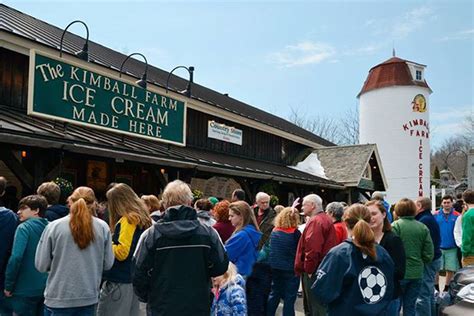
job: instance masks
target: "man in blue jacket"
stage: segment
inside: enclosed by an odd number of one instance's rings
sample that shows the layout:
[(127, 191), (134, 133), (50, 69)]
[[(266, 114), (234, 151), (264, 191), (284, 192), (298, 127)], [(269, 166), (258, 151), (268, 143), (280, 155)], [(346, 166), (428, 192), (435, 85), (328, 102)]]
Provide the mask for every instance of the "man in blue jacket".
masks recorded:
[(454, 229), (455, 223), (460, 214), (453, 209), (453, 198), (448, 195), (442, 197), (441, 208), (439, 211), (435, 212), (434, 216), (440, 229), (441, 239), (440, 247), (441, 249), (441, 271), (446, 271), (446, 284), (442, 292), (447, 291), (450, 282), (455, 273), (460, 267), (457, 254), (458, 250), (454, 237)]
[(436, 315), (435, 311), (434, 286), (435, 278), (441, 266), (441, 252), (440, 248), (441, 238), (439, 226), (431, 212), (431, 200), (426, 197), (420, 197), (415, 202), (417, 209), (415, 219), (427, 226), (430, 232), (430, 235), (433, 242), (434, 250), (434, 256), (432, 262), (428, 264), (425, 264), (423, 274), (422, 283), (416, 305), (416, 311), (417, 315)]
[(17, 225), (17, 217), (15, 213), (1, 204), (2, 199), (1, 198), (4, 194), (5, 189), (7, 182), (4, 177), (0, 177), (0, 241), (1, 239), (0, 246), (0, 301), (3, 296), (5, 273), (6, 265), (10, 256), (14, 236)]

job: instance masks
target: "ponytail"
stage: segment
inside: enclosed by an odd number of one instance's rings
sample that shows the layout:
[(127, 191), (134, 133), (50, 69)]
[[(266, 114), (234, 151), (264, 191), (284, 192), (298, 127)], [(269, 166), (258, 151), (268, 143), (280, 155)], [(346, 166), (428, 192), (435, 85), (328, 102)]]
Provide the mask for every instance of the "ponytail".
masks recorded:
[(353, 239), (353, 243), (361, 250), (361, 252), (369, 256), (375, 261), (377, 257), (376, 254), (376, 247), (375, 236), (372, 230), (369, 225), (371, 218), (370, 212), (367, 207), (361, 204), (354, 204), (348, 208), (343, 215), (343, 219), (349, 229), (352, 230)]
[(91, 211), (88, 206), (84, 198), (80, 198), (71, 205), (70, 214), (70, 220), (69, 225), (74, 241), (81, 250), (87, 248), (90, 243), (94, 241), (93, 221)]
[(355, 224), (355, 225), (352, 231), (353, 235), (353, 241), (356, 246), (365, 254), (369, 256), (374, 260), (377, 258), (376, 253), (375, 240), (375, 236), (372, 230), (367, 222), (361, 219)]

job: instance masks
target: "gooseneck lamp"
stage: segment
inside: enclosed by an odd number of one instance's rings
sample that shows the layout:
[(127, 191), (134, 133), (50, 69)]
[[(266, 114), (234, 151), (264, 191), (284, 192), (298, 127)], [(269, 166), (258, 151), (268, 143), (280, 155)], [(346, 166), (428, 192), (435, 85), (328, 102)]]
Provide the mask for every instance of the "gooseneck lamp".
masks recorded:
[(89, 34), (89, 30), (87, 26), (83, 21), (79, 20), (75, 20), (68, 25), (67, 26), (64, 30), (61, 37), (60, 46), (60, 57), (62, 57), (63, 47), (63, 43), (64, 37), (68, 28), (72, 25), (76, 23), (80, 23), (81, 24), (85, 27), (86, 31), (86, 41), (82, 49), (74, 54), (81, 59), (88, 62), (89, 60), (88, 50)]
[(187, 70), (189, 74), (189, 78), (187, 88), (183, 91), (179, 92), (189, 97), (191, 97), (191, 92), (193, 80), (193, 77), (194, 67), (192, 66), (187, 67), (183, 66), (177, 66), (170, 72), (167, 78), (166, 85), (166, 93), (168, 93), (169, 84), (169, 80), (171, 76), (172, 73), (176, 70), (180, 68), (183, 68)]
[(122, 73), (123, 67), (126, 61), (131, 57), (136, 55), (141, 56), (144, 60), (146, 65), (145, 67), (145, 71), (142, 76), (137, 82), (136, 80), (137, 85), (138, 85), (144, 89), (146, 89), (147, 85), (147, 79), (148, 63), (146, 58), (143, 54), (139, 53), (133, 53), (129, 55), (128, 55), (122, 63), (120, 68), (119, 77), (121, 77)]

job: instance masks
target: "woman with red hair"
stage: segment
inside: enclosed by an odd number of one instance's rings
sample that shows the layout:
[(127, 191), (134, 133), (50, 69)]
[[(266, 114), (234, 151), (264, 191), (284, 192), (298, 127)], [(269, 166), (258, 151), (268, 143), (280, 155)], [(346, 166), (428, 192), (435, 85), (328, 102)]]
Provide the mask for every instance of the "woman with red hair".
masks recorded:
[(93, 216), (96, 206), (96, 198), (93, 190), (88, 187), (78, 187), (68, 199), (70, 211), (69, 215), (50, 223), (43, 232), (36, 251), (35, 266), (38, 271), (49, 273), (45, 291), (45, 303), (44, 315), (76, 315), (93, 316), (98, 302), (100, 284), (103, 271), (112, 268), (114, 257), (112, 250), (112, 238), (109, 228), (105, 222)]
[(232, 224), (229, 219), (229, 208), (230, 202), (226, 200), (222, 201), (217, 203), (213, 210), (213, 215), (216, 221), (213, 227), (218, 233), (223, 243), (225, 243), (231, 236), (236, 228)]

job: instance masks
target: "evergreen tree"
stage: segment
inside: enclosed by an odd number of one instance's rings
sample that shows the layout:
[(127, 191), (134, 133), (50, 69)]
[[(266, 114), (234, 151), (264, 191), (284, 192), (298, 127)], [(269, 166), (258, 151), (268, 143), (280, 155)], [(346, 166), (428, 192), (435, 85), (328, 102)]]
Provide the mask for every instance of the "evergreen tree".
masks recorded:
[(440, 172), (438, 166), (436, 165), (434, 170), (433, 177), (434, 179), (438, 179), (439, 181), (440, 177)]

